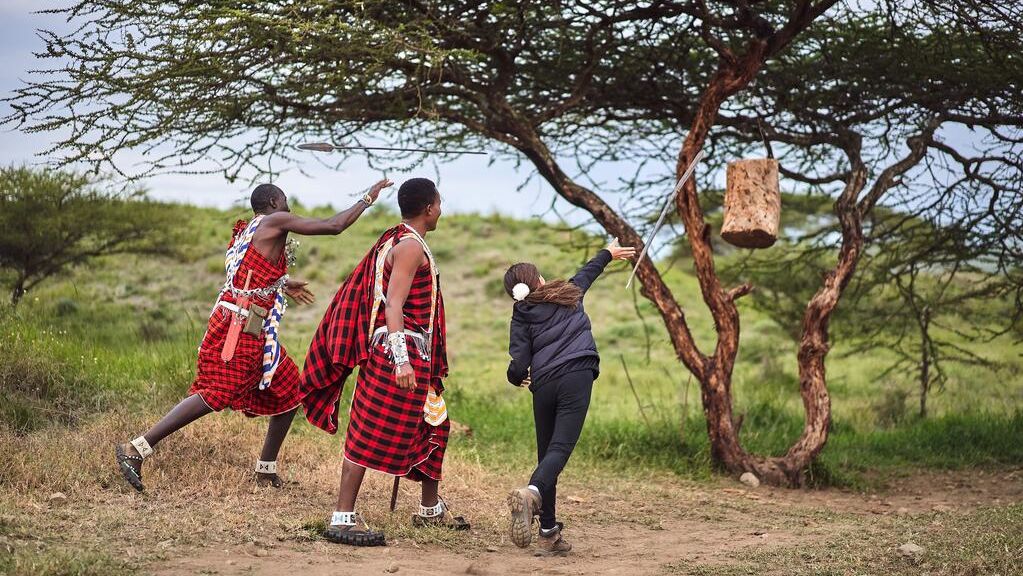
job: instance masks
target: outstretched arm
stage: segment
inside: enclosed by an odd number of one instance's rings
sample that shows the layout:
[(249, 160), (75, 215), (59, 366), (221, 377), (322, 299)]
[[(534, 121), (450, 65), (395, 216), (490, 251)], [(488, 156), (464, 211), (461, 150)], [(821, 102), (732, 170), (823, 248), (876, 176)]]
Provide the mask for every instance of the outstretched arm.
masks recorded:
[(614, 259), (618, 259), (627, 260), (635, 255), (635, 249), (630, 247), (621, 247), (616, 238), (606, 248), (600, 251), (586, 264), (582, 267), (570, 281), (577, 286), (585, 293), (599, 275), (603, 272), (604, 268)]
[[(304, 235), (338, 235), (356, 221), (370, 204), (360, 199), (351, 207), (325, 219), (303, 217), (287, 212), (276, 212), (265, 217), (263, 224), (283, 232), (289, 232)], [(394, 184), (389, 180), (385, 179), (374, 184), (368, 192), (368, 196), (375, 201), (383, 189)]]

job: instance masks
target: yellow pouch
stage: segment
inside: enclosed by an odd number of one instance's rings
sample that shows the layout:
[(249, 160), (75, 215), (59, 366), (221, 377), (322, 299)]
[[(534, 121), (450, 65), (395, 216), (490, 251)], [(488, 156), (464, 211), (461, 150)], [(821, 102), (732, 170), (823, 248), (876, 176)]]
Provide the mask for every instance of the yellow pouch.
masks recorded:
[(424, 418), (426, 422), (432, 426), (437, 426), (443, 423), (447, 418), (446, 405), (441, 395), (437, 394), (431, 385), (424, 407)]

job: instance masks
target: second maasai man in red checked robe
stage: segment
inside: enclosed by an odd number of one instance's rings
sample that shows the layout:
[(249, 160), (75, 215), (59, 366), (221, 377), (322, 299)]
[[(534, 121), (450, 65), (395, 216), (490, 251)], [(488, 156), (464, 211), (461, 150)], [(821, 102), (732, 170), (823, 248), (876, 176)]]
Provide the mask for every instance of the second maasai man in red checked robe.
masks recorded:
[(227, 408), (252, 416), (270, 416), (268, 432), (254, 472), (258, 484), (280, 487), (284, 484), (277, 474), (277, 456), (302, 397), (298, 369), (279, 342), (280, 323), (286, 306), (285, 294), (300, 303), (309, 304), (314, 300), (305, 283), (288, 278), (286, 248), (289, 233), (308, 235), (337, 235), (353, 223), (390, 183), (387, 179), (377, 182), (354, 206), (327, 219), (304, 218), (291, 214), (285, 194), (277, 186), (266, 184), (255, 187), (250, 199), (254, 215), (250, 221), (236, 224), (225, 258), (226, 280), (216, 300), (199, 350), (196, 377), (187, 396), (144, 435), (116, 447), (117, 464), (125, 480), (137, 490), (143, 491), (141, 472), (143, 460), (151, 454), (155, 445), (165, 437), (204, 415)]
[(385, 545), (384, 533), (371, 530), (355, 512), (355, 501), (367, 468), (423, 483), (419, 512), (413, 515), (413, 525), (469, 529), (467, 521), (450, 513), (438, 493), (449, 429), (441, 382), (447, 375), (445, 316), (436, 264), (424, 237), (435, 229), (441, 213), (439, 194), (433, 182), (418, 177), (402, 184), (397, 195), (403, 222), (386, 231), (342, 285), (326, 313), (311, 343), (303, 374), (306, 415), (312, 423), (332, 433), (336, 432), (340, 394), (345, 381), (355, 368), (359, 368), (345, 441), (341, 480), (337, 507), (323, 536), (331, 541), (358, 546)]

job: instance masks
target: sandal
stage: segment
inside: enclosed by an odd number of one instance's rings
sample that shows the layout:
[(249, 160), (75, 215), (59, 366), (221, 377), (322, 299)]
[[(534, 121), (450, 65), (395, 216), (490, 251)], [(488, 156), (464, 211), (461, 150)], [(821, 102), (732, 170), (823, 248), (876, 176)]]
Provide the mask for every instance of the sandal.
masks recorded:
[(255, 473), (254, 480), (257, 485), (261, 487), (283, 488), (285, 483), (277, 474)]
[(412, 515), (412, 525), (419, 528), (428, 527), (436, 527), (445, 528), (456, 531), (465, 531), (471, 528), (470, 523), (461, 516), (455, 516), (451, 514), (445, 501), (439, 498), (438, 504), (432, 507), (427, 507), (420, 505), (420, 510), (418, 514)]
[[(141, 466), (144, 460), (143, 456), (139, 455), (128, 455), (122, 445), (118, 444), (115, 449), (116, 460), (122, 476), (129, 484), (139, 492), (144, 491), (144, 486), (142, 482), (141, 470)], [(129, 464), (129, 460), (138, 462), (138, 469)]]
[(385, 536), (383, 532), (371, 530), (359, 514), (353, 512), (335, 512), (330, 524), (322, 534), (323, 538), (331, 542), (359, 547), (386, 546)]

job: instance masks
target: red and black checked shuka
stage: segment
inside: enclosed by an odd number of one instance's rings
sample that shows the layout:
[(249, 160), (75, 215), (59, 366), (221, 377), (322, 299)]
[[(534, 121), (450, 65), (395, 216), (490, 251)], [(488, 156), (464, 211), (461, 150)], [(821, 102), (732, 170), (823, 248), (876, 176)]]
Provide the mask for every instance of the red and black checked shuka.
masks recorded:
[[(196, 378), (189, 391), (189, 395), (199, 394), (206, 404), (216, 411), (229, 408), (251, 417), (275, 415), (290, 411), (301, 404), (300, 376), (296, 365), (282, 346), (281, 359), (269, 387), (263, 390), (258, 388), (262, 375), (264, 338), (241, 333), (232, 361), (225, 363), (220, 356), (233, 314), (218, 305), (208, 322), (208, 328), (199, 349)], [(233, 280), (235, 287), (243, 288), (248, 271), (253, 270), (249, 289), (258, 289), (272, 285), (287, 272), (286, 255), (282, 253), (276, 264), (272, 263), (254, 247), (250, 245)], [(274, 295), (267, 298), (253, 297), (251, 302), (267, 309), (272, 308)], [(221, 296), (221, 300), (232, 303), (237, 300), (229, 290)], [(245, 221), (238, 221), (232, 238), (244, 229)]]
[[(344, 458), (364, 467), (414, 480), (441, 479), (443, 458), (449, 432), (448, 420), (435, 427), (424, 421), (424, 406), (430, 386), (440, 395), (443, 390), (442, 379), (447, 376), (445, 316), (439, 281), (430, 361), (422, 358), (411, 338), (407, 336), (410, 361), (416, 376), (416, 390), (404, 390), (397, 386), (393, 366), (383, 342), (371, 347), (369, 335), (377, 254), (385, 242), (393, 237), (397, 243), (409, 231), (402, 225), (386, 231), (338, 290), (312, 340), (302, 376), (305, 411), (309, 422), (331, 433), (337, 432), (339, 401), (345, 381), (355, 368), (359, 367), (344, 447)], [(427, 263), (416, 271), (404, 309), (405, 329), (422, 333), (429, 325), (431, 301), (431, 268)], [(373, 327), (386, 326), (385, 311), (381, 304)], [(384, 294), (390, 278), (391, 265), (386, 264), (383, 275)]]

